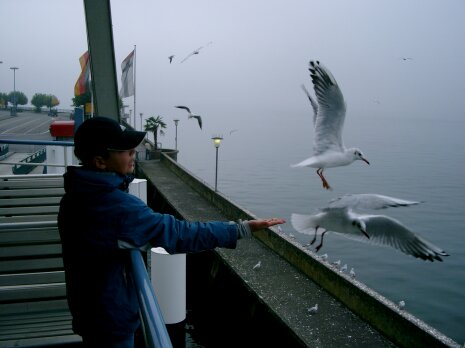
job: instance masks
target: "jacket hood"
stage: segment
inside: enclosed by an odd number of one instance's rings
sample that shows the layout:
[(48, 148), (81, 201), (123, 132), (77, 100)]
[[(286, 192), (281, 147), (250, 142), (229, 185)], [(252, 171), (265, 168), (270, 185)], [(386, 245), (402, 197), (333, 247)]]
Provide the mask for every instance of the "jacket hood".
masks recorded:
[(117, 173), (98, 171), (81, 167), (75, 167), (69, 166), (64, 176), (64, 184), (65, 192), (69, 194), (82, 194), (110, 192), (119, 189), (125, 191), (127, 191), (129, 184), (133, 181), (134, 177), (133, 175), (121, 175)]

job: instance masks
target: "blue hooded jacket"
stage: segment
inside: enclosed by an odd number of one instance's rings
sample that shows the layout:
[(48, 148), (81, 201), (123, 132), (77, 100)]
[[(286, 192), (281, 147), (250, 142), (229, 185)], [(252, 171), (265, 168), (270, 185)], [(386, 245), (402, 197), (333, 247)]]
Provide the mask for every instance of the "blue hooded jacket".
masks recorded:
[(210, 222), (206, 223), (181, 221), (170, 215), (156, 213), (141, 200), (127, 192), (128, 184), (132, 181), (132, 177), (112, 173), (90, 170), (83, 167), (70, 167), (64, 176), (65, 194), (61, 200), (58, 221), (59, 230), (62, 242), (68, 302), (73, 318), (73, 328), (76, 333), (82, 335), (96, 335), (102, 337), (111, 337), (116, 340), (130, 336), (139, 325), (138, 302), (134, 288), (126, 276), (128, 255), (124, 248), (131, 247), (145, 249), (152, 247), (162, 247), (171, 254), (176, 253), (198, 252), (218, 247), (235, 248), (237, 240), (237, 223), (219, 222)]

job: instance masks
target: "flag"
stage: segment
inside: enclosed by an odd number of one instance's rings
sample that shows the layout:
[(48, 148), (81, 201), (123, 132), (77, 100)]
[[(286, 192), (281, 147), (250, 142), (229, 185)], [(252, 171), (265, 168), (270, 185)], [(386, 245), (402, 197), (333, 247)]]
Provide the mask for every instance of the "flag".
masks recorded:
[(87, 92), (89, 83), (90, 75), (90, 61), (89, 63), (90, 56), (88, 51), (86, 51), (79, 59), (79, 60), (81, 67), (81, 72), (75, 85), (74, 90), (74, 95), (77, 96), (85, 94)]
[(121, 65), (122, 73), (122, 85), (120, 93), (121, 98), (129, 97), (134, 95), (135, 91), (134, 84), (134, 55), (135, 51), (133, 50), (123, 61)]

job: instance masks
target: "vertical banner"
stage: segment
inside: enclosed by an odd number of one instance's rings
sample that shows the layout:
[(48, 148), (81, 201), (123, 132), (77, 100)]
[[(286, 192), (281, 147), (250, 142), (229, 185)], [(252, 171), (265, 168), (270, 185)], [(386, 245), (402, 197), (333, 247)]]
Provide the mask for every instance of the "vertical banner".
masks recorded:
[(77, 96), (82, 95), (86, 93), (88, 88), (90, 77), (90, 65), (89, 58), (90, 60), (90, 55), (88, 51), (86, 51), (79, 59), (80, 64), (81, 68), (81, 72), (75, 85), (74, 90), (74, 95)]
[(133, 96), (135, 92), (134, 79), (134, 55), (135, 51), (133, 50), (123, 61), (121, 65), (122, 72), (122, 76), (121, 78), (122, 82), (122, 86), (120, 92), (120, 96), (123, 98)]

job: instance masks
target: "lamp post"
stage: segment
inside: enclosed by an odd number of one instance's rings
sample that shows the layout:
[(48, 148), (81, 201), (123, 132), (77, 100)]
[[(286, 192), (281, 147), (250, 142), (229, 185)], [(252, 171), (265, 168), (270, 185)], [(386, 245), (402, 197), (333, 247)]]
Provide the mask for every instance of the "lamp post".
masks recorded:
[(216, 149), (216, 160), (215, 179), (215, 192), (217, 192), (217, 186), (218, 168), (218, 150), (220, 146), (221, 142), (223, 138), (220, 136), (215, 136), (213, 137), (212, 138), (213, 142)]
[(174, 119), (175, 127), (175, 150), (177, 150), (177, 128), (179, 120), (180, 119)]
[(17, 106), (16, 107), (17, 101), (16, 96), (15, 79), (15, 73), (17, 69), (20, 69), (17, 67), (10, 67), (11, 70), (13, 70), (14, 78), (14, 86), (13, 103), (13, 108), (11, 112), (11, 116), (16, 116)]
[(143, 113), (140, 113), (140, 117), (141, 131), (143, 131), (142, 119)]

